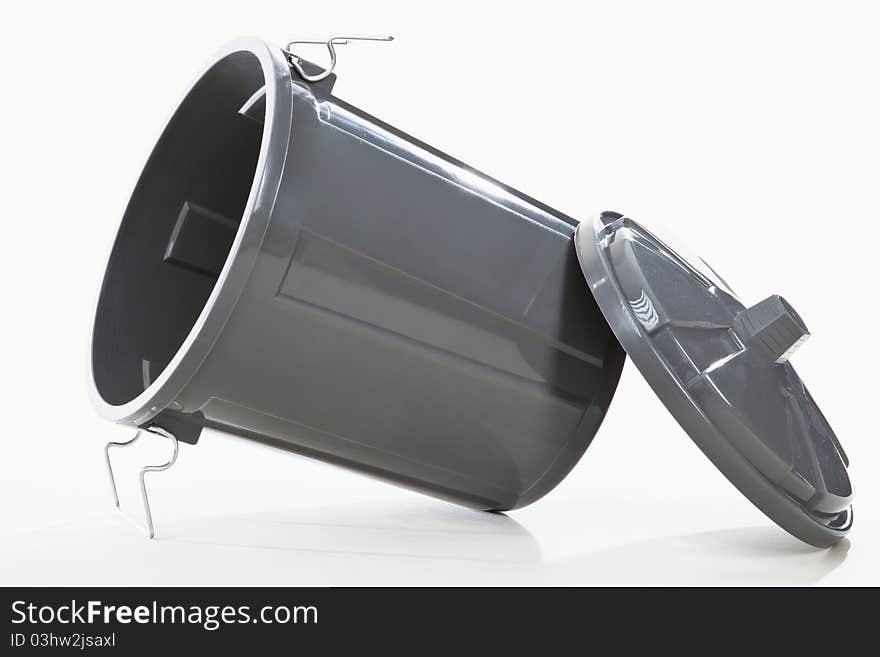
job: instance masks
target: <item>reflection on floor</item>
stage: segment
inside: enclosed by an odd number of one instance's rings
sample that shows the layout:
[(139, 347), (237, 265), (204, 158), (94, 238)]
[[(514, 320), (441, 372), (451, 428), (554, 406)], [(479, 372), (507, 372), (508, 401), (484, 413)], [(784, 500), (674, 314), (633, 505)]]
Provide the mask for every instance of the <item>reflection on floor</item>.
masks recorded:
[[(542, 542), (519, 522), (502, 514), (480, 513), (430, 501), (424, 502), (386, 502), (292, 509), (284, 512), (192, 518), (160, 517), (156, 541), (149, 541), (119, 515), (111, 514), (17, 536), (0, 538), (0, 584), (28, 584), (262, 584), (317, 585), (470, 584), (571, 585), (616, 584), (816, 584), (844, 562), (850, 543), (846, 540), (832, 550), (814, 550), (793, 539), (769, 523), (763, 526), (615, 541), (601, 526), (591, 535), (585, 514), (569, 514), (563, 523), (556, 522), (558, 536)], [(544, 546), (555, 542), (568, 548), (560, 556)]]

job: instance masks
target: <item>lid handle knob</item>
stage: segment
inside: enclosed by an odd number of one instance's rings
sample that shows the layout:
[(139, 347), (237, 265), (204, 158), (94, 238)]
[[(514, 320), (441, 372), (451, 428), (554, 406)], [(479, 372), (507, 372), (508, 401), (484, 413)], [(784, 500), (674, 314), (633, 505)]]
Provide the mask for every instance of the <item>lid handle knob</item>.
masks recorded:
[(733, 330), (748, 348), (759, 350), (771, 363), (781, 364), (787, 362), (796, 349), (810, 336), (808, 329), (798, 314), (786, 300), (778, 295), (773, 295), (738, 313), (734, 319)]

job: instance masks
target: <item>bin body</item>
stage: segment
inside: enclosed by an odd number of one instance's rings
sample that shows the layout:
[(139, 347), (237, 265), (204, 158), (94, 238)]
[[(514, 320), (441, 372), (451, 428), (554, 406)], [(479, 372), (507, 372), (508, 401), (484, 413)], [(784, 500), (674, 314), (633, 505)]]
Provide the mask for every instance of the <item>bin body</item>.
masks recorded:
[(347, 467), (448, 500), (483, 509), (509, 509), (532, 502), (555, 486), (578, 460), (596, 432), (616, 386), (624, 356), (593, 299), (579, 268), (572, 239), (574, 220), (492, 180), (330, 95), (330, 84), (307, 84), (290, 71), (280, 50), (246, 39), (223, 49), (190, 91), (161, 137), (130, 202), (111, 255), (97, 311), (92, 345), (93, 395), (102, 414), (117, 422), (214, 428)]

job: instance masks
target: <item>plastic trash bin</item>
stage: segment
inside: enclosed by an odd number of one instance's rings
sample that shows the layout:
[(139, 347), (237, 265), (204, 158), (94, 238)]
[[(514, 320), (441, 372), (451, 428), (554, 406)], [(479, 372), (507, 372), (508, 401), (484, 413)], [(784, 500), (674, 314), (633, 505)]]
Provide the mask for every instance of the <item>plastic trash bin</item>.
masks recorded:
[(151, 154), (129, 202), (112, 249), (98, 303), (91, 342), (91, 394), (100, 413), (111, 421), (143, 427), (157, 426), (192, 444), (205, 426), (354, 469), (435, 496), (482, 509), (511, 509), (536, 500), (555, 486), (581, 456), (599, 427), (620, 375), (624, 354), (590, 293), (574, 252), (574, 220), (477, 172), (331, 95), (332, 77), (318, 84), (306, 83), (292, 71), (283, 51), (256, 40), (239, 40), (220, 51), (186, 95)]
[[(228, 46), (215, 58), (182, 102), (151, 155), (122, 220), (99, 298), (92, 339), (92, 396), (104, 417), (193, 443), (207, 426), (361, 471), (435, 496), (482, 509), (509, 509), (533, 502), (560, 482), (590, 444), (614, 394), (626, 351), (664, 405), (715, 466), (755, 505), (789, 533), (817, 547), (837, 544), (853, 527), (852, 490), (844, 448), (788, 359), (810, 334), (794, 307), (777, 294), (748, 307), (704, 261), (689, 259), (634, 219), (610, 211), (582, 224), (481, 174), (330, 95), (334, 77), (309, 82), (311, 66), (259, 41), (243, 39)], [(177, 454), (168, 463), (142, 469), (141, 486), (150, 534), (154, 535), (143, 473), (169, 468)]]

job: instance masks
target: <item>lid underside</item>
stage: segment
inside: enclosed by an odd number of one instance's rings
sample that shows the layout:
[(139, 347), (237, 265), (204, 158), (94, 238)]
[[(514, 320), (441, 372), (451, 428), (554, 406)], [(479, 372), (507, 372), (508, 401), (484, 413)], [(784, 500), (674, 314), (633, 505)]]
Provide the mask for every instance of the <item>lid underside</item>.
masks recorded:
[(614, 333), (649, 384), (692, 439), (733, 484), (770, 518), (799, 539), (818, 547), (830, 547), (844, 536), (852, 524), (852, 491), (847, 471), (848, 461), (834, 433), (788, 360), (809, 334), (801, 318), (783, 298), (774, 295), (748, 309), (706, 264), (690, 262), (632, 219), (607, 211), (591, 223), (580, 224), (575, 236), (578, 257), (593, 294)]

